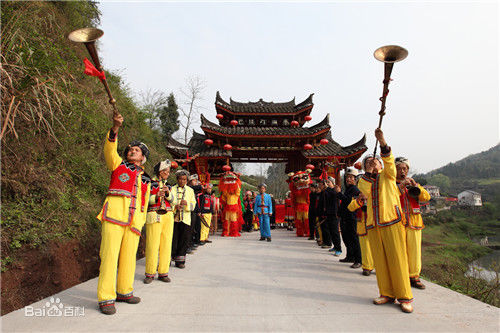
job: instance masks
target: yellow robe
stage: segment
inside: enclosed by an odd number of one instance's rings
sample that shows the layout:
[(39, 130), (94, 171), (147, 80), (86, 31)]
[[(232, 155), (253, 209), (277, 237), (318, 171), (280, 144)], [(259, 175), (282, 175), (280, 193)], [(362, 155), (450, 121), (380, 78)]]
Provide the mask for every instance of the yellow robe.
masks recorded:
[[(171, 258), (174, 219), (173, 212), (168, 210), (166, 214), (160, 215), (155, 211), (147, 212), (146, 225), (146, 253), (145, 276), (154, 277), (157, 271), (159, 277), (168, 276)], [(151, 205), (156, 204), (156, 195), (151, 195), (149, 203)]]
[(413, 298), (409, 278), (405, 228), (402, 222), (402, 215), (400, 207), (399, 189), (396, 183), (396, 170), (393, 153), (382, 154), (384, 167), (380, 174), (374, 179), (369, 178), (365, 175), (358, 181), (358, 188), (367, 198), (367, 223), (368, 237), (375, 265), (377, 281), (380, 295), (392, 298), (396, 298), (401, 302), (411, 302)]
[[(141, 207), (141, 172), (136, 178), (137, 196), (134, 213), (130, 225), (126, 225), (129, 220), (129, 208), (131, 204), (131, 198), (108, 195), (105, 200), (103, 207), (97, 218), (102, 222), (100, 253), (101, 263), (97, 290), (99, 303), (103, 305), (113, 303), (117, 297), (124, 298), (130, 297), (133, 293), (133, 286), (136, 264), (136, 255), (141, 231), (144, 225), (146, 216), (146, 207)], [(122, 159), (117, 152), (118, 139), (111, 141), (108, 133), (104, 147), (104, 154), (107, 166), (110, 171), (114, 170), (121, 164)], [(115, 224), (104, 220), (103, 215), (106, 211), (106, 216), (123, 223), (124, 225)], [(145, 195), (146, 202), (149, 202), (150, 184)]]
[[(370, 271), (374, 269), (374, 263), (369, 241), (367, 235), (366, 225), (367, 215), (365, 212), (362, 212), (362, 217), (357, 220), (357, 232), (359, 239), (362, 257), (362, 266), (363, 270), (370, 270)], [(348, 209), (353, 212), (362, 207), (362, 202), (358, 201), (357, 199), (353, 198), (351, 202), (348, 206)]]
[[(414, 212), (408, 202), (405, 206), (407, 208), (403, 215), (404, 223), (406, 227), (406, 234), (407, 250), (409, 270), (409, 274), (410, 278), (417, 278), (420, 276), (421, 268), (421, 248), (422, 230), (424, 227), (423, 221), (420, 212)], [(426, 202), (430, 200), (430, 195), (423, 187), (419, 185), (420, 193), (418, 200), (420, 202)], [(406, 193), (403, 195), (407, 195), (407, 191)]]

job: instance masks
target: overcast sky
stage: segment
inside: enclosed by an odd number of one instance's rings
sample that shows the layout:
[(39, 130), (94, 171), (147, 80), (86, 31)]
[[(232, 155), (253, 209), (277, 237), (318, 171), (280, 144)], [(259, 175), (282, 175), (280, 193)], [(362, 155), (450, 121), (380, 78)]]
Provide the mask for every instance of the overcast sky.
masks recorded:
[(368, 151), (372, 152), (375, 141), (373, 133), (378, 123), (384, 64), (373, 58), (373, 51), (380, 46), (391, 44), (401, 45), (410, 52), (407, 59), (394, 65), (386, 113), (382, 127), (395, 155), (407, 155), (416, 171), (426, 172), (474, 153), (486, 150), (499, 142), (499, 30), (498, 23), (499, 9), (496, 1), (468, 2), (317, 2), (313, 3), (297, 2), (117, 2), (103, 1), (100, 5), (102, 16), (100, 28), (106, 33), (101, 39), (100, 54), (106, 69), (119, 71), (135, 93), (152, 88), (176, 94), (188, 76), (198, 76), (207, 82), (203, 103), (205, 116), (215, 122), (214, 94), (219, 90), (222, 98), (245, 102), (261, 99), (278, 102), (288, 101), (295, 97), (297, 104), (314, 92), (314, 107), (309, 127), (322, 120), (329, 112), (333, 139), (345, 146), (357, 142), (366, 132)]

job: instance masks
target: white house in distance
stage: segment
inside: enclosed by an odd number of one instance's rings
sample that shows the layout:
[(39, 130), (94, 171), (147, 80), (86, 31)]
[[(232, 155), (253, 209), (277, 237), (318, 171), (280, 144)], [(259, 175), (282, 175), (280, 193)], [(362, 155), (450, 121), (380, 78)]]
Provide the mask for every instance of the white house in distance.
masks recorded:
[(423, 187), (425, 188), (431, 197), (432, 198), (436, 198), (440, 197), (439, 187), (431, 185), (424, 185)]
[(469, 190), (467, 190), (458, 194), (458, 204), (461, 206), (482, 206), (481, 194), (477, 192)]

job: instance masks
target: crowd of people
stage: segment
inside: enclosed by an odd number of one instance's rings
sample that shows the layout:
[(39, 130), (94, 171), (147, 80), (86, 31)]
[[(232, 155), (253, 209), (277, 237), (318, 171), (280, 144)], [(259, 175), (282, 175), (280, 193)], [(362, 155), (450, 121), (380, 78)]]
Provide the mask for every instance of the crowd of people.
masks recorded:
[[(307, 236), (339, 258), (342, 254), (341, 240), (345, 243), (346, 253), (340, 262), (351, 263), (351, 268), (362, 268), (362, 274), (368, 277), (375, 268), (380, 295), (374, 300), (375, 304), (394, 303), (397, 298), (404, 312), (413, 312), (411, 286), (422, 289), (426, 288), (419, 279), (421, 264), (421, 230), (423, 226), (418, 203), (429, 200), (429, 194), (408, 175), (409, 161), (402, 157), (395, 159), (379, 128), (374, 134), (380, 143), (382, 157), (368, 156), (362, 162), (364, 174), (360, 175), (356, 168), (347, 168), (344, 177), (343, 191), (331, 176), (312, 183), (306, 201), (295, 204), (288, 193), (285, 203), (285, 222), (289, 230), (297, 229), (297, 236)], [(115, 302), (139, 303), (141, 299), (132, 293), (136, 264), (136, 254), (142, 230), (145, 224), (146, 240), (146, 262), (144, 284), (151, 284), (156, 276), (159, 281), (170, 283), (169, 272), (172, 260), (180, 270), (186, 266), (186, 255), (211, 242), (208, 238), (212, 222), (217, 224), (218, 200), (212, 193), (212, 185), (208, 182), (200, 184), (198, 176), (182, 169), (175, 173), (176, 185), (167, 184), (173, 162), (165, 160), (155, 164), (153, 178), (146, 174), (143, 166), (149, 156), (148, 145), (135, 140), (126, 147), (122, 158), (118, 153), (118, 132), (123, 122), (122, 115), (115, 115), (104, 145), (104, 154), (107, 166), (112, 171), (109, 189), (98, 219), (102, 221), (102, 234), (100, 252), (101, 261), (98, 288), (99, 309), (105, 314), (116, 314)], [(276, 200), (266, 192), (268, 186), (260, 184), (257, 193), (247, 191), (241, 202), (236, 198), (243, 212), (241, 221), (236, 224), (237, 218), (233, 209), (226, 212), (225, 218), (231, 221), (231, 234), (229, 223), (221, 235), (236, 236), (242, 231), (260, 230), (260, 240), (271, 242), (271, 230), (276, 224)], [(230, 208), (237, 205), (223, 195), (220, 200)], [(308, 179), (304, 173), (300, 179)]]

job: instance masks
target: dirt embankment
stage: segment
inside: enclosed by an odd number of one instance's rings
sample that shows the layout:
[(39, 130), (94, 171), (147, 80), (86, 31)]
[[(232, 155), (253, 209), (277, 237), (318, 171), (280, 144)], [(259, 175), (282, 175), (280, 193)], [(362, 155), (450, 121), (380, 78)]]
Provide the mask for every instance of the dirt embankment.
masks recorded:
[[(28, 305), (90, 279), (98, 276), (100, 263), (99, 254), (100, 238), (83, 244), (77, 239), (65, 242), (53, 243), (46, 247), (46, 250), (30, 249), (20, 253), (16, 262), (12, 264), (8, 271), (1, 273), (1, 314), (3, 315)], [(145, 245), (145, 239), (142, 235), (137, 254), (138, 258), (144, 257)], [(97, 301), (97, 290), (96, 292), (96, 303)]]

